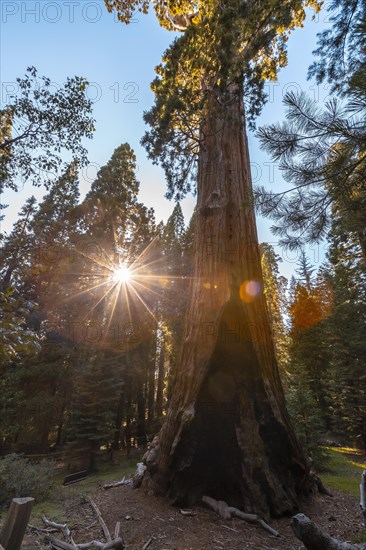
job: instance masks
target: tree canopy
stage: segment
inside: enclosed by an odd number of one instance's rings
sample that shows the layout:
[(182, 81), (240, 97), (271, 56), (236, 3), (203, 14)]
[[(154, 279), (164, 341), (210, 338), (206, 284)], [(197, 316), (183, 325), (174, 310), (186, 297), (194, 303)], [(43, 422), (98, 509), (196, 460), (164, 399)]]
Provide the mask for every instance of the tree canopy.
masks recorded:
[(286, 121), (261, 128), (258, 133), (262, 145), (271, 155), (273, 159), (280, 161), (280, 168), (286, 181), (292, 185), (284, 192), (267, 191), (264, 187), (257, 190), (258, 206), (261, 213), (274, 219), (276, 223), (272, 229), (280, 238), (280, 244), (293, 248), (301, 247), (304, 243), (317, 242), (323, 238), (330, 229), (334, 212), (341, 216), (350, 233), (356, 234), (366, 259), (366, 198), (364, 181), (366, 176), (365, 152), (366, 136), (366, 38), (366, 16), (364, 3), (355, 1), (349, 2), (331, 2), (329, 9), (336, 10), (330, 18), (334, 25), (319, 35), (319, 48), (315, 53), (321, 58), (310, 67), (309, 76), (316, 76), (318, 83), (326, 79), (332, 84), (333, 94), (322, 109), (305, 94), (287, 93), (284, 99), (286, 110)]
[[(188, 192), (196, 189), (197, 159), (200, 143), (204, 143), (203, 123), (207, 114), (205, 108), (210, 100), (210, 111), (223, 107), (218, 95), (229, 86), (239, 86), (244, 94), (248, 121), (253, 124), (265, 101), (264, 84), (266, 79), (275, 79), (279, 68), (287, 63), (286, 44), (289, 35), (296, 26), (301, 26), (305, 18), (305, 7), (310, 6), (318, 10), (321, 4), (315, 0), (284, 2), (273, 0), (264, 2), (232, 0), (215, 0), (195, 2), (179, 0), (167, 3), (160, 1), (153, 3), (160, 24), (168, 29), (184, 31), (182, 35), (176, 38), (163, 55), (162, 63), (156, 68), (157, 76), (151, 85), (155, 95), (155, 105), (143, 116), (151, 128), (145, 135), (142, 141), (153, 161), (162, 165), (166, 174), (168, 189), (167, 196), (179, 200)], [(116, 10), (121, 21), (128, 22), (136, 8), (146, 13), (148, 2), (105, 0), (108, 10)]]
[(17, 191), (19, 183), (29, 180), (35, 185), (48, 185), (56, 178), (59, 168), (64, 164), (60, 153), (67, 150), (80, 166), (86, 164), (87, 152), (82, 143), (82, 138), (91, 138), (94, 130), (94, 120), (92, 116), (92, 101), (84, 94), (88, 83), (86, 79), (77, 76), (67, 79), (65, 84), (54, 89), (54, 85), (48, 77), (39, 77), (36, 67), (29, 67), (25, 76), (16, 80), (18, 88), (17, 94), (6, 99), (10, 102), (0, 111), (0, 191), (7, 187)]

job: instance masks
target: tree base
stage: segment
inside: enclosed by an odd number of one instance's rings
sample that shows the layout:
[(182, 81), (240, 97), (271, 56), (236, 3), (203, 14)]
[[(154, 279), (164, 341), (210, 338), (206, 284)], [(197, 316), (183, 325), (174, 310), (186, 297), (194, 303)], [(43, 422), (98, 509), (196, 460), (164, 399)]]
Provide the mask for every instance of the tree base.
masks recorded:
[[(226, 501), (230, 506), (266, 517), (278, 517), (296, 511), (299, 495), (308, 494), (314, 487), (309, 465), (295, 439), (291, 439), (291, 433), (270, 385), (263, 377), (253, 343), (250, 339), (245, 306), (238, 300), (233, 298), (227, 304), (222, 315), (217, 343), (208, 370), (193, 407), (188, 407), (174, 417), (171, 410), (161, 434), (145, 456), (146, 471), (142, 485), (153, 493), (164, 494), (177, 506), (191, 506), (207, 495), (217, 500)], [(167, 440), (173, 441), (167, 454)], [(159, 441), (166, 443), (164, 448)]]

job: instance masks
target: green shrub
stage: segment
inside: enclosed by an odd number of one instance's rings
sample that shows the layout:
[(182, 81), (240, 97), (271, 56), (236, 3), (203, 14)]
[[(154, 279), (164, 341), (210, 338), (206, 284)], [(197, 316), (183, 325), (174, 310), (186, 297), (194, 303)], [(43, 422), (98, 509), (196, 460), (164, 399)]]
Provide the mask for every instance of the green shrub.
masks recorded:
[(297, 385), (293, 384), (288, 390), (286, 395), (287, 407), (298, 438), (308, 456), (312, 459), (314, 466), (317, 470), (322, 470), (325, 466), (329, 457), (321, 445), (321, 441), (325, 431), (318, 406), (311, 392), (304, 384), (299, 384)]
[(8, 505), (14, 497), (31, 497), (35, 498), (36, 502), (43, 502), (48, 496), (52, 486), (51, 479), (54, 473), (54, 463), (45, 459), (40, 462), (32, 462), (20, 455), (14, 454), (10, 454), (0, 459), (0, 505)]

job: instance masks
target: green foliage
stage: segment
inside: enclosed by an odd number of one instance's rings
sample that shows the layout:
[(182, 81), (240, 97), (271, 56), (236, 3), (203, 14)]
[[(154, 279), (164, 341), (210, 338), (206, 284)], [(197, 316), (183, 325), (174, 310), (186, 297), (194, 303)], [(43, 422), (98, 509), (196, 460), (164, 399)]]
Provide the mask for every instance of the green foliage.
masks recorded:
[(287, 301), (286, 296), (287, 280), (279, 274), (279, 264), (282, 260), (275, 252), (273, 246), (267, 243), (260, 243), (261, 260), (264, 286), (264, 292), (266, 296), (266, 302), (268, 307), (277, 360), (280, 369), (283, 375), (288, 361), (288, 337), (284, 321), (284, 316), (287, 312)]
[(324, 434), (330, 427), (329, 395), (330, 369), (329, 332), (327, 328), (327, 318), (331, 310), (329, 288), (320, 275), (316, 279), (312, 276), (314, 269), (309, 263), (306, 257), (303, 253), (300, 258), (298, 270), (300, 279), (294, 281), (288, 309), (290, 325), (288, 354), (289, 352), (288, 370), (289, 378), (286, 385), (286, 394), (289, 411), (299, 438), (306, 450), (313, 459), (317, 467), (321, 466), (324, 458), (319, 445)]
[(32, 462), (18, 454), (10, 454), (0, 459), (0, 505), (9, 505), (13, 498), (32, 496), (38, 502), (42, 502), (49, 496), (52, 484), (52, 478), (54, 474), (54, 466), (53, 462), (44, 460), (40, 462)]
[(359, 488), (362, 472), (365, 468), (362, 458), (362, 454), (358, 449), (343, 447), (325, 447), (324, 450), (327, 454), (329, 459), (326, 469), (321, 475), (323, 483), (327, 486), (353, 495), (356, 499), (360, 495)]
[(360, 0), (333, 0), (327, 5), (327, 9), (330, 14), (329, 20), (331, 27), (324, 30), (318, 36), (318, 48), (313, 53), (319, 58), (312, 63), (309, 69), (309, 77), (315, 76), (318, 83), (322, 83), (325, 79), (329, 82), (332, 91), (343, 89), (347, 86), (350, 73), (354, 73), (355, 67), (360, 63), (360, 52), (365, 40), (365, 35), (359, 32), (359, 25), (366, 15), (365, 3)]
[(1, 357), (0, 367), (18, 359), (21, 356), (31, 355), (37, 352), (40, 348), (40, 341), (38, 335), (27, 327), (32, 312), (37, 307), (35, 303), (25, 300), (15, 289), (10, 287), (4, 292), (0, 291), (1, 327), (0, 353)]
[(366, 196), (364, 183), (366, 171), (365, 136), (366, 75), (366, 14), (364, 1), (332, 1), (330, 5), (332, 27), (319, 34), (319, 49), (315, 52), (320, 58), (310, 68), (309, 74), (317, 77), (318, 82), (328, 79), (335, 95), (321, 108), (305, 94), (288, 93), (283, 100), (287, 108), (286, 122), (272, 124), (259, 130), (258, 134), (264, 149), (268, 151), (274, 160), (280, 160), (280, 168), (286, 181), (290, 182), (290, 189), (284, 192), (277, 193), (260, 188), (256, 191), (258, 207), (262, 214), (276, 220), (272, 232), (281, 237), (280, 244), (293, 249), (310, 242), (317, 242), (325, 237), (331, 226), (333, 209), (342, 218), (345, 230), (356, 234), (366, 259)]
[(331, 234), (331, 241), (328, 255), (330, 263), (329, 270), (333, 288), (333, 314), (328, 318), (329, 332), (328, 340), (331, 351), (333, 375), (330, 389), (332, 397), (334, 430), (346, 435), (348, 441), (355, 445), (366, 448), (366, 375), (365, 371), (366, 341), (366, 277), (363, 256), (359, 245), (357, 236), (350, 234), (345, 230), (341, 219), (335, 218)]
[(296, 434), (306, 453), (312, 460), (316, 469), (323, 468), (326, 463), (327, 458), (323, 450), (320, 446), (321, 438), (325, 431), (325, 427), (320, 414), (318, 405), (304, 378), (300, 376), (296, 380), (295, 376), (292, 383), (290, 382), (289, 387), (286, 393), (286, 400), (287, 406)]
[[(153, 161), (162, 165), (166, 173), (168, 188), (168, 196), (179, 200), (188, 192), (195, 189), (197, 167), (196, 160), (201, 145), (205, 139), (205, 120), (209, 114), (213, 117), (217, 108), (221, 109), (230, 98), (225, 93), (234, 86), (245, 95), (248, 120), (252, 125), (265, 100), (264, 83), (266, 79), (275, 79), (279, 68), (286, 64), (286, 42), (291, 31), (302, 24), (305, 17), (305, 6), (311, 6), (318, 10), (321, 4), (315, 0), (283, 2), (276, 0), (262, 3), (252, 0), (244, 3), (239, 0), (228, 0), (192, 1), (173, 0), (168, 3), (161, 1), (155, 2), (155, 10), (160, 24), (168, 29), (184, 31), (182, 35), (174, 40), (163, 56), (163, 62), (156, 68), (157, 76), (152, 85), (155, 96), (155, 106), (145, 114), (145, 120), (151, 128), (145, 135), (142, 141)], [(148, 3), (142, 1), (106, 0), (108, 11), (116, 10), (120, 20), (126, 23), (131, 19), (134, 9), (147, 11)]]
[(300, 267), (301, 280), (295, 281), (289, 306), (290, 328), (289, 365), (288, 369), (290, 377), (287, 387), (290, 412), (294, 418), (302, 440), (304, 436), (303, 429), (314, 438), (310, 445), (318, 443), (325, 432), (332, 434), (345, 444), (350, 444), (365, 448), (366, 444), (366, 376), (364, 367), (366, 331), (366, 285), (363, 258), (357, 237), (346, 232), (341, 218), (336, 217), (333, 224), (330, 247), (328, 254), (329, 262), (320, 269), (316, 278), (312, 276), (312, 268), (303, 255)]
[(17, 182), (19, 178), (23, 181), (31, 180), (34, 185), (50, 185), (62, 164), (60, 153), (63, 150), (70, 152), (74, 161), (81, 165), (86, 164), (86, 150), (80, 142), (83, 137), (91, 138), (94, 130), (94, 121), (92, 117), (92, 102), (85, 95), (87, 81), (80, 77), (68, 78), (65, 84), (54, 91), (52, 81), (44, 76), (39, 78), (35, 67), (29, 67), (24, 78), (17, 78), (19, 93), (17, 97), (12, 96), (9, 103), (0, 113), (0, 190), (7, 186), (17, 191)]
[(322, 239), (330, 228), (332, 208), (336, 207), (349, 226), (349, 231), (357, 231), (361, 245), (366, 252), (365, 228), (366, 196), (364, 182), (366, 170), (364, 113), (355, 113), (350, 104), (342, 107), (336, 99), (329, 101), (323, 111), (303, 93), (299, 95), (290, 93), (285, 96), (284, 101), (287, 107), (287, 122), (274, 124), (260, 129), (258, 133), (263, 147), (270, 153), (273, 159), (280, 160), (280, 168), (286, 181), (293, 187), (289, 190), (281, 193), (268, 192), (263, 188), (257, 189), (257, 203), (261, 213), (274, 219), (276, 223), (272, 228), (274, 234), (280, 237), (280, 244), (291, 249), (301, 247), (303, 243), (316, 242)]
[(94, 442), (98, 448), (102, 444), (108, 444), (112, 439), (114, 428), (113, 421), (120, 389), (118, 381), (118, 371), (110, 367), (100, 352), (91, 357), (86, 353), (80, 357), (81, 361), (80, 367), (74, 372), (72, 381), (73, 387), (70, 406), (68, 432), (72, 438)]

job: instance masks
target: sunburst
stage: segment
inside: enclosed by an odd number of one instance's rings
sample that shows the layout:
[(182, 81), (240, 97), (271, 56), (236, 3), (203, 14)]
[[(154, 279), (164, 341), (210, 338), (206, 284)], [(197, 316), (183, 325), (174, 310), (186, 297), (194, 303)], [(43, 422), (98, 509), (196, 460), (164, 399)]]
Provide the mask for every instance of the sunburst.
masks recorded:
[(159, 310), (164, 302), (176, 307), (176, 302), (166, 289), (173, 288), (172, 283), (184, 278), (167, 275), (166, 257), (162, 255), (156, 237), (138, 254), (133, 254), (130, 249), (114, 249), (112, 254), (98, 244), (100, 254), (86, 253), (86, 247), (74, 250), (78, 269), (73, 272), (69, 267), (64, 283), (60, 286), (64, 291), (58, 304), (55, 300), (49, 305), (57, 315), (58, 306), (65, 306), (65, 302), (72, 303), (82, 333), (82, 327), (98, 326), (100, 337), (98, 344), (103, 346), (121, 348), (112, 334), (121, 329), (124, 335), (127, 331), (126, 327), (133, 325), (138, 328), (140, 332), (149, 331), (148, 326), (159, 327)]
[(127, 266), (122, 264), (116, 268), (115, 269), (112, 276), (113, 280), (117, 282), (118, 283), (129, 284), (132, 280), (132, 273)]

